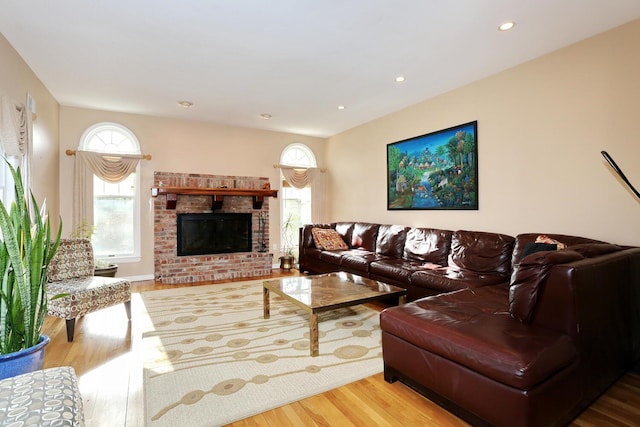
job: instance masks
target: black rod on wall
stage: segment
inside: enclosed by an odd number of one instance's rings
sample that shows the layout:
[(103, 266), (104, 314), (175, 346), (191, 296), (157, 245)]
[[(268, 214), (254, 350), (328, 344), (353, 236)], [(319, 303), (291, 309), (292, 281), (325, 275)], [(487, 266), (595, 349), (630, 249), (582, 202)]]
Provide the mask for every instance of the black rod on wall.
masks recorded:
[(610, 165), (619, 176), (627, 185), (631, 189), (638, 199), (640, 199), (640, 194), (630, 182), (622, 171), (610, 155), (605, 151), (601, 151), (601, 153), (606, 160), (607, 160)]

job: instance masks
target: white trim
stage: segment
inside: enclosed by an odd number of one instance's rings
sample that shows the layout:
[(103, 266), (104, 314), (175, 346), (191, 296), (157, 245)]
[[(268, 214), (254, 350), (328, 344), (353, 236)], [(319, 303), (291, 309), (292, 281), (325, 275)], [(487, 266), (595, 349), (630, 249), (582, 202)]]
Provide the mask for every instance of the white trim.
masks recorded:
[[(310, 167), (317, 168), (317, 161), (315, 155), (311, 149), (306, 145), (300, 142), (293, 142), (288, 145), (282, 150), (280, 158), (280, 166), (291, 166)], [(284, 157), (288, 151), (292, 151), (294, 150), (298, 150), (304, 153), (307, 158), (309, 162), (300, 163), (296, 164), (290, 162), (288, 163), (284, 161)]]
[(134, 142), (137, 147), (137, 152), (133, 152), (130, 154), (141, 154), (140, 144), (135, 134), (128, 128), (120, 124), (112, 122), (101, 122), (91, 126), (85, 130), (81, 137), (77, 149), (91, 151), (96, 151), (88, 148), (88, 142), (98, 133), (102, 131), (109, 130), (116, 131), (126, 135), (130, 139)]
[(118, 277), (120, 278), (128, 280), (131, 282), (140, 281), (155, 280), (155, 276), (152, 274), (145, 274), (147, 275), (128, 276), (122, 277)]

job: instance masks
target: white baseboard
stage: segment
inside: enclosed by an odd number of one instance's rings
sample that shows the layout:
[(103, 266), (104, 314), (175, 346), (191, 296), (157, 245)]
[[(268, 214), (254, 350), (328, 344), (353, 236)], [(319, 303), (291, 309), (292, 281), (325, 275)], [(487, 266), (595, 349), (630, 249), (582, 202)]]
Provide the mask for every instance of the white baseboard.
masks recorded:
[(140, 281), (154, 280), (154, 275), (152, 274), (147, 274), (147, 275), (127, 276), (122, 278), (131, 281), (129, 282)]

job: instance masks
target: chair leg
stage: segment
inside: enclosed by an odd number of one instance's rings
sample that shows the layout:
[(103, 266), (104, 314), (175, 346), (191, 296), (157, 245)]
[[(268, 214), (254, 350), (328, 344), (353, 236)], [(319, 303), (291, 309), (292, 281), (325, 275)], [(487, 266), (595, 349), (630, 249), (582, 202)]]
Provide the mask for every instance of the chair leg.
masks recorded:
[(128, 320), (131, 320), (131, 300), (124, 302), (124, 304)]
[(66, 323), (67, 337), (68, 342), (73, 342), (75, 327), (75, 323), (76, 319), (75, 318), (73, 319), (66, 319)]

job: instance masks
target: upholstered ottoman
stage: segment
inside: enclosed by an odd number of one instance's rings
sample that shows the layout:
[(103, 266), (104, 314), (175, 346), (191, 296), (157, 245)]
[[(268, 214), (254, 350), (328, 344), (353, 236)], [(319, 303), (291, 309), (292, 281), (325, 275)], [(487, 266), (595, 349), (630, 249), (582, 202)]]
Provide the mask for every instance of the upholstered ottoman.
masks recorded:
[(0, 426), (84, 426), (83, 404), (74, 370), (70, 367), (57, 367), (33, 372), (4, 379), (0, 381)]

